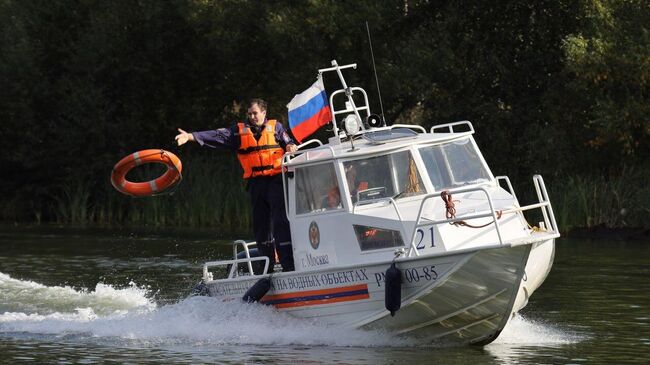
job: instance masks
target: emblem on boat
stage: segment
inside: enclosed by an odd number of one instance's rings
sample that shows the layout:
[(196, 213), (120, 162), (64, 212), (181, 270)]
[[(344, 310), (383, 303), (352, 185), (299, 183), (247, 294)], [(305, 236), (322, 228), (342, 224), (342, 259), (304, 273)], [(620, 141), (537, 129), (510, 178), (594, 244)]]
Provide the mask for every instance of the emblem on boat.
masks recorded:
[(318, 226), (316, 222), (312, 221), (309, 227), (309, 240), (313, 249), (317, 249), (319, 247), (320, 239), (320, 235)]

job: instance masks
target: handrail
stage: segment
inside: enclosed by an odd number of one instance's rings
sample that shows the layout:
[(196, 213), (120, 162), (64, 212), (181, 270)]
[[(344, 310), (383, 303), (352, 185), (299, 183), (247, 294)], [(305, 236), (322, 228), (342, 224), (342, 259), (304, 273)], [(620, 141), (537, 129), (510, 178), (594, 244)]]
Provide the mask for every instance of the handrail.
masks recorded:
[[(468, 126), (470, 130), (465, 132), (471, 132), (472, 134), (475, 133), (472, 123), (470, 121), (464, 120), (466, 121), (461, 121), (455, 122), (436, 125), (432, 126), (430, 130), (430, 133), (434, 133), (434, 130), (444, 128), (448, 128), (449, 132), (452, 133), (456, 133), (453, 127), (456, 126), (462, 125), (466, 125)], [(458, 133), (462, 133), (464, 132), (460, 132)]]
[[(203, 278), (204, 282), (212, 281), (213, 279), (212, 274), (208, 270), (209, 267), (220, 266), (232, 265), (226, 279), (231, 279), (239, 276), (237, 270), (237, 264), (246, 262), (250, 263), (254, 261), (260, 261), (264, 260), (265, 264), (263, 274), (259, 275), (264, 275), (268, 271), (269, 265), (269, 258), (265, 256), (260, 256), (258, 257), (247, 258), (228, 260), (212, 261), (204, 263), (203, 268)], [(251, 272), (251, 276), (257, 276), (252, 270)]]
[[(415, 242), (418, 228), (430, 225), (435, 225), (488, 217), (492, 217), (492, 222), (495, 226), (500, 245), (504, 244), (499, 223), (491, 196), (485, 187), (472, 187), (456, 190), (455, 193), (465, 193), (475, 191), (482, 191), (486, 196), (489, 207), (489, 212), (474, 214), (439, 220), (431, 220), (421, 223), (423, 209), (426, 201), (436, 197), (440, 197), (442, 192), (430, 194), (424, 196), (420, 205), (411, 238), (409, 250), (406, 257), (410, 257), (414, 252), (416, 257), (419, 255)], [(533, 182), (540, 202), (520, 207), (509, 180), (507, 177), (498, 177), (497, 179), (504, 179), (507, 183), (511, 192), (517, 203), (515, 208), (513, 208), (501, 211), (501, 215), (520, 212), (533, 209), (540, 208), (544, 217), (544, 222), (551, 232), (555, 233), (559, 232), (554, 214), (543, 179), (540, 175), (533, 175)]]
[[(338, 136), (338, 130), (339, 132), (338, 124), (339, 122), (335, 116), (346, 113), (353, 113), (357, 117), (359, 121), (363, 120), (359, 112), (360, 110), (364, 110), (366, 115), (367, 116), (371, 114), (367, 93), (362, 87), (347, 87), (344, 82), (342, 74), (339, 73), (344, 87), (331, 93), (329, 98), (330, 108), (332, 115), (332, 124), (334, 128), (334, 136)], [(344, 93), (348, 100), (345, 109), (340, 109), (336, 110), (334, 107), (334, 97)], [(356, 105), (352, 97), (355, 91), (359, 91), (361, 94), (365, 103), (363, 106), (356, 106)], [(364, 130), (363, 122), (359, 127)]]
[(510, 180), (508, 176), (503, 175), (501, 176), (496, 176), (495, 179), (498, 185), (500, 186), (499, 184), (499, 180), (504, 180), (506, 183), (509, 190), (509, 193), (512, 194), (515, 199), (515, 200), (517, 203), (518, 206), (519, 204), (519, 202), (512, 185)]
[(402, 124), (394, 124), (390, 126), (390, 129), (399, 128), (408, 128), (421, 130), (424, 133), (426, 133), (426, 129), (422, 126), (420, 125)]
[(297, 149), (300, 149), (304, 147), (313, 143), (318, 143), (319, 146), (321, 146), (323, 145), (321, 141), (317, 139), (312, 139), (305, 142), (304, 142), (297, 146)]
[(478, 214), (453, 218), (437, 221), (430, 221), (423, 224), (420, 223), (425, 202), (430, 199), (441, 196), (442, 192), (425, 195), (423, 198), (419, 208), (412, 235), (410, 241), (410, 247), (406, 257), (410, 257), (414, 251), (416, 256), (420, 256), (415, 243), (415, 238), (417, 233), (417, 229), (426, 225), (437, 224), (460, 221), (467, 219), (474, 219), (488, 217), (492, 217), (494, 222), (498, 238), (499, 238), (499, 244), (503, 245), (503, 241), (499, 225), (493, 203), (489, 192), (483, 187), (470, 187), (457, 190), (455, 190), (455, 193), (463, 193), (475, 191), (482, 191), (486, 196), (490, 209), (490, 213)]
[(360, 201), (358, 200), (353, 204), (352, 213), (353, 214), (355, 214), (355, 210), (357, 206), (366, 205), (379, 202), (388, 201), (390, 205), (391, 204), (392, 204), (396, 212), (397, 216), (400, 221), (403, 221), (402, 216), (396, 203), (393, 197), (383, 197), (385, 198), (380, 198), (376, 199)]
[[(233, 259), (236, 260), (238, 259), (238, 254), (237, 245), (240, 244), (242, 245), (247, 258), (249, 259), (251, 258), (250, 253), (249, 246), (252, 246), (257, 244), (255, 241), (247, 242), (243, 240), (236, 240), (232, 242), (233, 246)], [(249, 273), (253, 274), (252, 262), (251, 264), (250, 260), (248, 263)]]
[(521, 207), (517, 207), (505, 210), (502, 211), (502, 214), (507, 214), (521, 212), (532, 209), (545, 207), (549, 205), (549, 202), (539, 202), (541, 203), (537, 203), (528, 205)]
[[(308, 153), (313, 152), (319, 150), (328, 150), (333, 158), (335, 154), (334, 148), (328, 144), (324, 146), (319, 140), (313, 139), (300, 145), (299, 148), (304, 147), (304, 146), (313, 142), (317, 142), (321, 144), (314, 149), (302, 150), (298, 150), (294, 152), (287, 152), (283, 155), (282, 160), (282, 167), (289, 163), (293, 159), (300, 155), (307, 154), (307, 156), (304, 163), (310, 162)], [(303, 162), (298, 163), (302, 164)]]
[(554, 214), (547, 191), (545, 184), (541, 175), (537, 174), (533, 176), (533, 180), (539, 200), (549, 204), (541, 209), (545, 220), (545, 224), (555, 232), (559, 232), (559, 231)]
[(312, 150), (301, 150), (302, 148), (312, 144), (318, 144), (317, 148), (323, 146), (323, 144), (320, 140), (316, 139), (311, 139), (297, 146), (297, 150), (292, 152), (286, 152), (283, 154), (282, 161), (283, 166), (290, 161), (289, 157), (300, 155)]

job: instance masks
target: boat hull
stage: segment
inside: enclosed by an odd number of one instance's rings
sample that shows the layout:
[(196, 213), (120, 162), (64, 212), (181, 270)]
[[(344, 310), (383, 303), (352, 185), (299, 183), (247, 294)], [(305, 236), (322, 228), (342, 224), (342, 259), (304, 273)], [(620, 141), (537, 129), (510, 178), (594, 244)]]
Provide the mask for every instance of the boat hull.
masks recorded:
[(518, 246), (499, 246), (450, 254), (411, 257), (396, 260), (396, 265), (401, 271), (401, 308), (392, 317), (385, 307), (385, 272), (392, 262), (375, 263), (370, 265), (317, 271), (281, 273), (261, 276), (243, 276), (226, 280), (216, 280), (205, 282), (208, 294), (223, 301), (240, 300), (249, 288), (262, 278), (268, 276), (271, 280), (271, 288), (259, 302), (272, 305), (282, 311), (297, 317), (314, 319), (324, 323), (356, 328), (381, 329), (399, 335), (405, 335), (421, 343), (447, 342), (464, 344), (469, 343), (486, 343), (496, 338), (507, 322), (511, 312), (520, 286), (531, 245), (527, 244)]
[(530, 297), (536, 289), (540, 287), (550, 272), (554, 260), (555, 252), (555, 239), (549, 239), (547, 240), (533, 243), (525, 269), (524, 278), (523, 276), (513, 310), (514, 314), (526, 306)]

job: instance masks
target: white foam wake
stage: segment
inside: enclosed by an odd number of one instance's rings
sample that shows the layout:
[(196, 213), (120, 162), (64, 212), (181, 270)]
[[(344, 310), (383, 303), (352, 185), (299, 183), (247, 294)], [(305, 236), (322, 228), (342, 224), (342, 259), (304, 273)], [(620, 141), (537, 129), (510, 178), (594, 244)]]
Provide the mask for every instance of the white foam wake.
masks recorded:
[[(31, 281), (21, 281), (0, 273), (0, 334), (17, 333), (76, 336), (80, 338), (101, 338), (103, 342), (113, 339), (150, 343), (205, 345), (223, 345), (257, 344), (262, 345), (351, 346), (371, 347), (380, 346), (401, 347), (422, 345), (418, 341), (376, 331), (369, 331), (328, 325), (314, 321), (292, 317), (269, 306), (242, 303), (237, 301), (224, 303), (209, 297), (192, 297), (173, 304), (157, 307), (145, 290), (134, 285), (123, 289), (118, 289), (99, 283), (94, 291), (82, 290), (57, 286), (48, 287)], [(491, 352), (501, 353), (519, 345), (552, 346), (576, 342), (580, 339), (556, 328), (517, 316), (510, 321), (497, 340), (486, 348)]]
[(413, 344), (376, 331), (365, 331), (327, 325), (313, 321), (295, 318), (267, 306), (237, 302), (224, 303), (208, 297), (192, 297), (173, 304), (157, 307), (152, 300), (147, 298), (146, 291), (134, 285), (124, 289), (116, 289), (108, 285), (98, 284), (94, 291), (76, 290), (70, 287), (46, 286), (30, 281), (21, 281), (0, 273), (0, 292), (9, 294), (0, 302), (0, 308), (12, 307), (0, 315), (0, 334), (19, 333), (76, 336), (80, 338), (107, 338), (133, 340), (148, 343), (220, 344), (307, 345), (356, 346), (408, 346)]
[(163, 306), (149, 312), (134, 312), (116, 313), (105, 316), (98, 316), (90, 310), (79, 310), (74, 314), (55, 313), (47, 315), (27, 315), (19, 313), (6, 313), (0, 316), (0, 332), (23, 332), (45, 334), (76, 334), (83, 337), (104, 337), (134, 340), (149, 343), (180, 343), (206, 345), (239, 344), (284, 345), (369, 346), (406, 346), (413, 345), (405, 340), (397, 340), (380, 332), (358, 330), (330, 326), (312, 321), (298, 319), (279, 312), (272, 307), (238, 302), (223, 303), (208, 297), (192, 297), (175, 304)]
[(525, 317), (520, 314), (518, 314), (509, 321), (497, 339), (487, 347), (502, 345), (519, 345), (550, 346), (568, 344), (581, 341), (582, 339), (579, 335), (570, 333), (560, 329), (555, 326), (539, 322)]
[[(518, 314), (511, 319), (496, 340), (484, 348), (489, 353), (494, 357), (497, 363), (504, 364), (519, 364), (525, 362), (538, 362), (539, 358), (535, 357), (529, 361), (525, 359), (536, 353), (543, 354), (548, 361), (544, 362), (555, 362), (565, 360), (564, 353), (560, 350), (555, 350), (567, 345), (582, 341), (584, 336), (569, 332), (559, 328), (555, 325), (546, 324), (529, 319)], [(556, 361), (553, 357), (556, 352), (553, 351), (560, 351), (560, 358)]]
[(68, 286), (46, 286), (35, 282), (15, 279), (4, 273), (0, 273), (0, 312), (17, 312), (29, 315), (74, 315), (84, 317), (88, 311), (79, 311), (78, 308), (88, 308), (98, 315), (105, 315), (117, 312), (137, 310), (150, 311), (156, 307), (155, 303), (147, 297), (147, 290), (131, 283), (129, 287), (118, 289), (108, 285), (100, 283), (92, 290), (77, 290)]

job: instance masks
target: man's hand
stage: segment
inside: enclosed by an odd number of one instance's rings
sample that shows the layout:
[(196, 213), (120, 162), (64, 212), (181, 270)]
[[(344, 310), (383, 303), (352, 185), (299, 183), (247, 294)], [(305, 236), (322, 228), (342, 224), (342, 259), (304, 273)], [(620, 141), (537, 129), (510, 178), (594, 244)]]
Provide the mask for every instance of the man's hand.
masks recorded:
[(175, 136), (175, 139), (179, 147), (180, 146), (190, 141), (194, 141), (193, 135), (179, 128), (178, 127), (179, 134)]
[(286, 152), (292, 153), (297, 151), (298, 149), (298, 147), (294, 144), (287, 144), (286, 147)]

